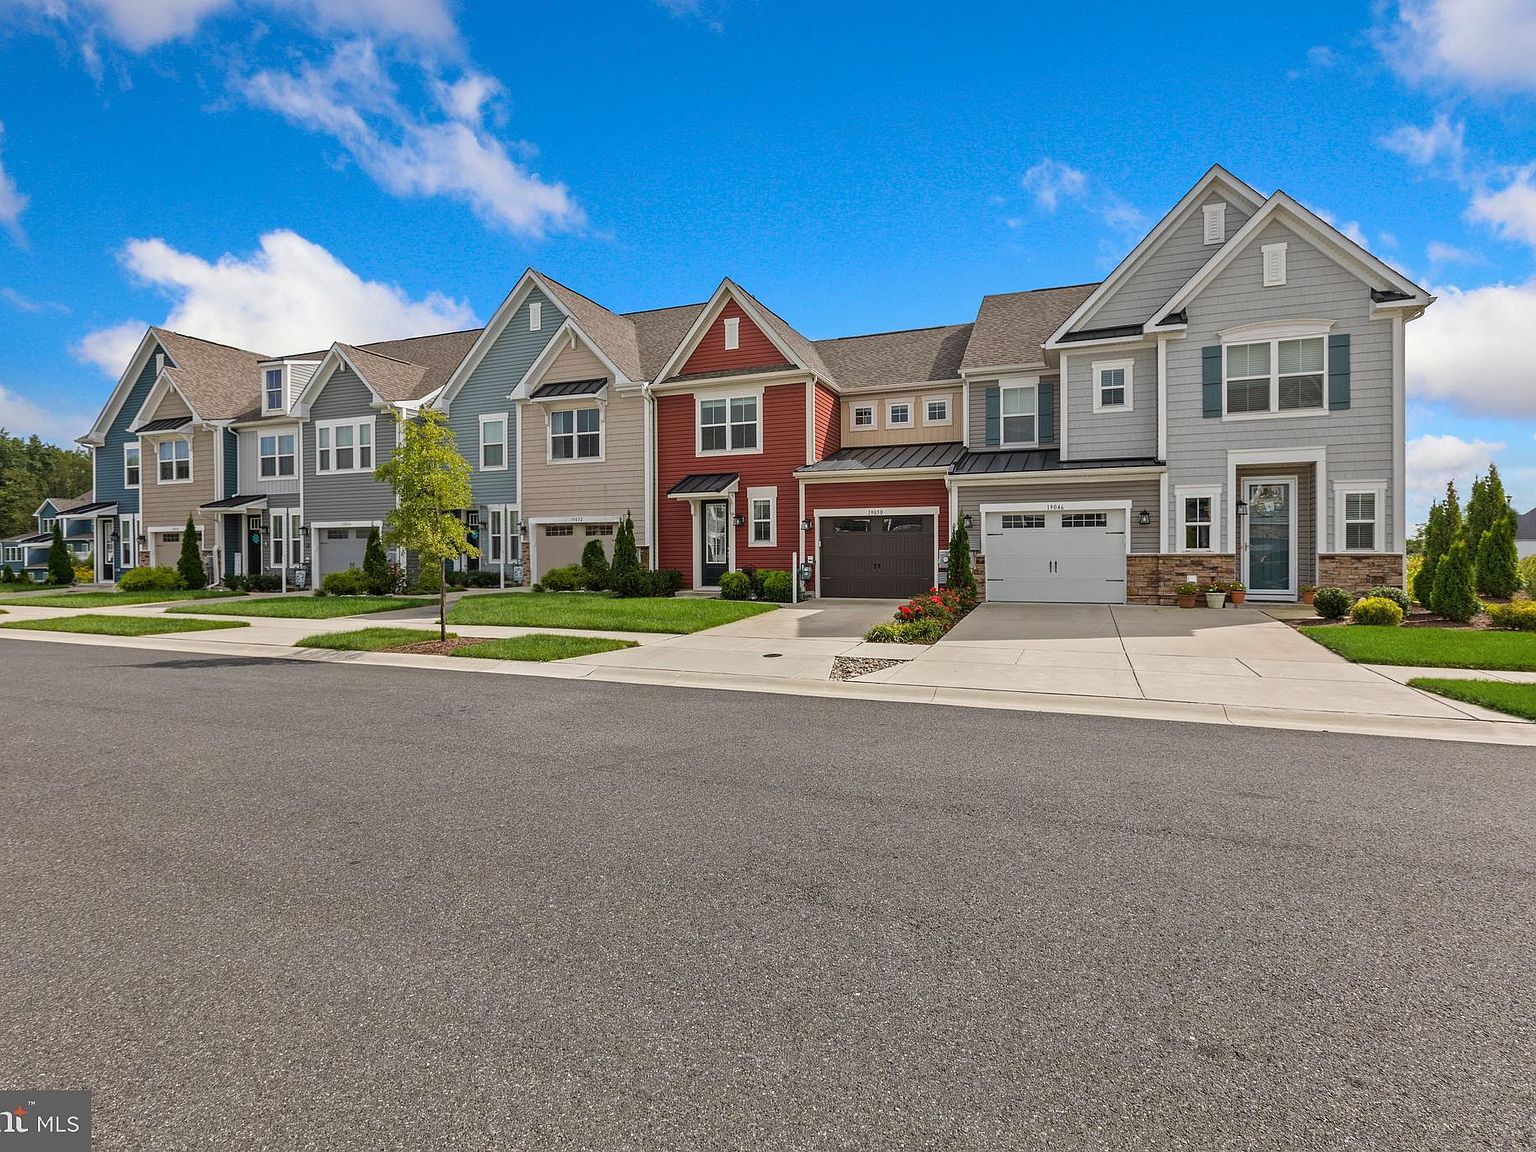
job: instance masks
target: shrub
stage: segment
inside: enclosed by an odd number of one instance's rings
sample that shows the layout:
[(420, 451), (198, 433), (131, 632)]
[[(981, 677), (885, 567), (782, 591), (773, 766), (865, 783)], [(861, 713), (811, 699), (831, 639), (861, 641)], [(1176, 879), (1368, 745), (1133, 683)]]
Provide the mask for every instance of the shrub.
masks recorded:
[(769, 570), (761, 573), (760, 598), (766, 601), (778, 603), (789, 603), (793, 595), (793, 586), (791, 572), (778, 570)]
[(610, 567), (600, 538), (593, 538), (587, 542), (583, 550), (580, 563), (588, 575), (588, 586), (594, 590), (604, 590), (608, 585)]
[(0, 581), (7, 584), (17, 582), (15, 573), (9, 564), (5, 564), (0, 570)]
[(75, 571), (72, 557), (68, 550), (64, 540), (61, 520), (56, 520), (52, 529), (52, 539), (48, 556), (48, 583), (66, 587), (75, 581)]
[(1491, 623), (1495, 628), (1530, 632), (1536, 632), (1536, 601), (1526, 600), (1517, 600), (1506, 604), (1489, 606), (1487, 610)]
[(234, 574), (226, 574), (223, 579), (222, 583), (227, 590), (237, 592), (242, 592), (248, 590), (248, 580), (245, 576)]
[(1191, 582), (1184, 582), (1177, 585), (1173, 590), (1175, 595), (1181, 597), (1195, 596), (1199, 594), (1201, 590), (1198, 584)]
[(1390, 600), (1400, 608), (1403, 615), (1407, 614), (1412, 606), (1412, 600), (1404, 590), (1393, 586), (1379, 586), (1369, 590), (1366, 594), (1367, 599), (1377, 598)]
[(943, 631), (948, 631), (966, 612), (961, 589), (948, 587), (940, 588), (930, 588), (928, 593), (914, 597), (907, 603), (898, 608), (896, 617), (899, 622), (936, 621)]
[(1404, 613), (1400, 605), (1393, 600), (1383, 597), (1367, 597), (1355, 603), (1349, 612), (1352, 620), (1356, 625), (1396, 627), (1401, 624)]
[(1495, 517), (1492, 524), (1482, 535), (1477, 545), (1475, 563), (1476, 592), (1498, 598), (1508, 598), (1521, 587), (1516, 541), (1517, 519), (1513, 509), (1506, 506), (1503, 514)]
[(977, 587), (973, 572), (967, 532), (962, 518), (953, 528), (949, 545), (945, 580), (947, 587), (957, 591), (965, 608), (974, 607), (978, 599)]
[(277, 573), (264, 572), (251, 575), (243, 580), (245, 590), (258, 593), (280, 592), (282, 585), (281, 577)]
[(362, 569), (367, 592), (372, 595), (386, 595), (390, 590), (389, 584), (388, 559), (384, 550), (378, 528), (370, 527), (366, 545)]
[(728, 571), (722, 575), (720, 585), (722, 599), (729, 600), (748, 600), (751, 595), (751, 582), (744, 572)]
[(386, 594), (396, 595), (405, 592), (409, 585), (409, 577), (404, 567), (398, 563), (390, 560), (386, 569), (387, 581)]
[[(1405, 588), (1412, 593), (1416, 587), (1424, 562), (1423, 552), (1410, 555), (1406, 558), (1405, 573)], [(1416, 594), (1412, 597), (1416, 599)]]
[[(1490, 462), (1488, 475), (1474, 478), (1466, 508), (1462, 533), (1475, 562), (1479, 562), (1483, 537), (1503, 518), (1509, 509), (1508, 498), (1496, 466)], [(1507, 595), (1507, 593), (1496, 593), (1484, 587), (1482, 574), (1480, 570), (1477, 575), (1476, 590), (1491, 595)]]
[(118, 582), (119, 589), (128, 592), (151, 591), (175, 591), (183, 587), (178, 569), (167, 566), (145, 566), (131, 569), (125, 572)]
[(654, 571), (641, 572), (641, 595), (651, 597), (672, 597), (684, 588), (684, 579), (680, 571), (673, 569), (662, 569)]
[(204, 567), (196, 528), (192, 515), (189, 514), (181, 539), (181, 544), (177, 567), (184, 587), (190, 589), (201, 589), (207, 586), (207, 576)]
[(1482, 607), (1475, 594), (1475, 574), (1470, 554), (1465, 541), (1456, 539), (1437, 566), (1430, 607), (1435, 613), (1448, 619), (1460, 622), (1467, 622), (1480, 611)]
[(1518, 565), (1518, 570), (1524, 590), (1531, 596), (1536, 597), (1536, 553), (1520, 558)]
[(1317, 590), (1314, 601), (1314, 606), (1318, 615), (1324, 619), (1335, 620), (1343, 619), (1349, 612), (1356, 598), (1351, 593), (1341, 588), (1330, 587)]
[(1439, 564), (1455, 540), (1462, 534), (1462, 522), (1459, 500), (1453, 483), (1448, 483), (1445, 499), (1431, 505), (1423, 533), (1424, 549), (1422, 562), (1412, 587), (1413, 596), (1423, 607), (1430, 608), (1434, 593), (1434, 582)]
[(548, 570), (541, 579), (545, 590), (554, 592), (587, 590), (588, 586), (588, 572), (579, 564), (574, 564)]
[(942, 639), (948, 629), (943, 622), (937, 619), (930, 618), (874, 625), (865, 635), (865, 640), (873, 642), (926, 644), (932, 644)]
[(350, 567), (344, 571), (327, 574), (321, 581), (319, 594), (325, 596), (357, 596), (369, 594), (369, 579), (362, 570), (356, 567)]
[(94, 558), (91, 554), (86, 557), (72, 561), (72, 567), (74, 582), (79, 583), (89, 583), (94, 581), (95, 575)]
[(615, 535), (608, 576), (608, 586), (617, 596), (630, 597), (644, 595), (644, 582), (635, 541), (634, 526), (631, 518), (627, 513), (619, 525)]

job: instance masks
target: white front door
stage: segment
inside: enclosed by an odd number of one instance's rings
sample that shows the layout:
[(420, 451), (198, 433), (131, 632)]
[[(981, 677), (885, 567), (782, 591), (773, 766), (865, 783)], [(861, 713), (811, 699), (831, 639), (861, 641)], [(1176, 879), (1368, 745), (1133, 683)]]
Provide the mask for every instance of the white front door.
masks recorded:
[(1296, 481), (1294, 477), (1245, 478), (1242, 487), (1242, 496), (1248, 507), (1242, 551), (1242, 578), (1251, 599), (1295, 600), (1297, 593), (1297, 532)]

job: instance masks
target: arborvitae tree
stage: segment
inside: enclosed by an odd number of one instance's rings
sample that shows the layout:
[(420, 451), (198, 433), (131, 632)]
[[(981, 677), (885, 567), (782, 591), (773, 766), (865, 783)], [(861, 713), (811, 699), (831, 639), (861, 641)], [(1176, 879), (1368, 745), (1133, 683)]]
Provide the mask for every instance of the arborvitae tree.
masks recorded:
[(962, 518), (955, 524), (950, 538), (946, 574), (946, 586), (960, 592), (962, 600), (967, 606), (975, 604), (977, 597), (977, 587), (973, 572), (967, 531)]
[(617, 529), (614, 541), (612, 558), (609, 568), (609, 588), (620, 597), (638, 595), (641, 581), (641, 570), (635, 538), (633, 521), (627, 512)]
[(49, 584), (65, 586), (75, 583), (73, 559), (66, 546), (62, 528), (62, 520), (56, 520), (52, 529), (52, 539), (49, 552), (48, 562)]
[(1481, 545), (1482, 537), (1502, 517), (1509, 506), (1508, 499), (1495, 465), (1490, 461), (1488, 476), (1474, 479), (1466, 511), (1464, 535), (1470, 549), (1475, 556)]
[(1478, 613), (1482, 607), (1476, 596), (1473, 564), (1465, 540), (1456, 539), (1437, 566), (1430, 606), (1431, 610), (1443, 618), (1465, 623)]
[(1476, 554), (1476, 590), (1483, 595), (1504, 599), (1508, 598), (1522, 586), (1518, 568), (1519, 559), (1516, 543), (1517, 519), (1513, 508), (1506, 506), (1504, 515), (1495, 519), (1491, 527), (1482, 534)]
[(1430, 608), (1434, 593), (1434, 582), (1438, 564), (1461, 533), (1461, 509), (1453, 481), (1447, 484), (1445, 500), (1432, 505), (1424, 533), (1424, 560), (1414, 584), (1413, 595), (1423, 607)]
[(373, 595), (386, 595), (392, 592), (388, 559), (383, 546), (380, 533), (377, 527), (372, 527), (369, 531), (363, 564), (364, 579), (368, 592)]
[(185, 528), (182, 534), (181, 545), (177, 565), (177, 570), (184, 587), (190, 589), (201, 589), (206, 587), (207, 581), (193, 515), (189, 514)]

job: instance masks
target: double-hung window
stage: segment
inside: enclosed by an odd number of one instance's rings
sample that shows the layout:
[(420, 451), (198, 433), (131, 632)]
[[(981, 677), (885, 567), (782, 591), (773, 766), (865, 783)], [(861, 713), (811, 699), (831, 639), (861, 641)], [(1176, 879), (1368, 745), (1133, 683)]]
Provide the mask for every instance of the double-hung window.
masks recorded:
[(601, 415), (597, 407), (554, 411), (550, 415), (550, 456), (552, 460), (600, 459), (602, 455), (601, 432)]
[(698, 449), (699, 453), (750, 451), (757, 451), (760, 445), (759, 424), (759, 396), (750, 396), (703, 399), (698, 402)]
[(1385, 488), (1344, 489), (1338, 490), (1336, 513), (1338, 520), (1338, 531), (1342, 551), (1380, 551), (1382, 508)]
[(480, 469), (484, 471), (498, 471), (507, 469), (507, 434), (508, 422), (506, 413), (481, 415), (479, 420), (480, 436)]
[(1213, 552), (1219, 549), (1220, 544), (1217, 514), (1220, 504), (1220, 489), (1216, 487), (1178, 488), (1174, 493), (1179, 535), (1179, 550), (1186, 552)]
[(278, 569), (283, 567), (286, 548), (286, 514), (279, 512), (272, 512), (269, 534), (270, 538), (270, 567)]
[(1095, 411), (1110, 410), (1130, 410), (1133, 406), (1132, 398), (1133, 376), (1133, 360), (1097, 362), (1092, 366), (1094, 391), (1093, 406)]
[(161, 441), (158, 446), (158, 482), (162, 484), (191, 482), (192, 476), (191, 444), (189, 440), (183, 439)]
[(264, 412), (269, 413), (282, 411), (284, 407), (284, 372), (282, 368), (266, 369), (264, 375)]
[(1324, 391), (1326, 339), (1318, 336), (1232, 345), (1226, 346), (1226, 413), (1232, 415), (1324, 411)]
[(292, 432), (264, 434), (259, 437), (259, 476), (264, 479), (291, 477), (296, 474), (296, 435)]
[(754, 487), (748, 489), (748, 503), (750, 515), (748, 543), (753, 547), (770, 547), (776, 545), (776, 515), (777, 487)]
[(1037, 442), (1037, 388), (1033, 384), (1028, 386), (1004, 387), (1000, 389), (1001, 443), (1006, 446), (1021, 446), (1032, 445)]
[(950, 421), (949, 407), (950, 403), (948, 397), (929, 397), (924, 400), (924, 411), (923, 422), (925, 426), (935, 426), (948, 425)]
[(137, 442), (126, 444), (124, 450), (124, 465), (125, 487), (130, 488), (140, 488), (141, 468), (141, 445)]
[(316, 469), (319, 474), (371, 471), (373, 467), (372, 435), (374, 422), (371, 418), (359, 421), (332, 422), (316, 425)]
[(501, 562), (503, 554), (504, 514), (502, 509), (493, 507), (489, 511), (489, 550), (487, 554), (489, 563), (496, 564)]

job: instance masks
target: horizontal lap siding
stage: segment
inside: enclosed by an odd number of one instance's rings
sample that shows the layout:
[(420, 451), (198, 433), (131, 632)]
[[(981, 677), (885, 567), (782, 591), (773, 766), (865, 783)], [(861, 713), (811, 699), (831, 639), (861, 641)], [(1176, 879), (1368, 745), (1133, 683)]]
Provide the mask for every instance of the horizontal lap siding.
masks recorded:
[[(806, 515), (813, 523), (818, 510), (843, 509), (938, 508), (936, 549), (941, 550), (947, 546), (949, 531), (949, 494), (943, 479), (927, 480), (872, 481), (861, 483), (807, 483), (805, 487)], [(815, 555), (817, 534), (813, 531), (806, 534), (805, 548), (807, 555)]]
[[(772, 342), (750, 319), (735, 301), (728, 301), (685, 362), (682, 375), (744, 369), (786, 364), (785, 357)], [(727, 317), (740, 320), (739, 348), (727, 351), (724, 346), (724, 321)]]
[[(1137, 553), (1153, 553), (1161, 550), (1158, 510), (1159, 502), (1159, 479), (1155, 476), (1114, 481), (1098, 482), (1073, 481), (1068, 478), (1048, 483), (957, 486), (960, 515), (970, 514), (973, 519), (971, 538), (973, 550), (980, 550), (983, 528), (980, 512), (981, 504), (1030, 504), (1068, 502), (1131, 502), (1130, 524), (1131, 550)], [(1151, 512), (1151, 523), (1145, 527), (1137, 523), (1138, 513), (1143, 510)]]
[[(1099, 460), (1121, 458), (1155, 458), (1157, 454), (1157, 356), (1155, 348), (1119, 349), (1107, 348), (1091, 353), (1063, 354), (1062, 361), (1068, 407), (1067, 441), (1062, 458), (1076, 460)], [(1093, 406), (1096, 385), (1094, 365), (1105, 362), (1131, 360), (1131, 410), (1108, 409), (1095, 412)]]
[[(844, 398), (840, 425), (842, 433), (841, 443), (850, 447), (891, 445), (898, 444), (959, 442), (962, 438), (962, 391), (956, 388), (932, 387), (926, 390), (909, 388), (896, 389), (876, 394), (862, 394)], [(886, 424), (887, 402), (894, 399), (910, 399), (912, 406), (912, 425), (890, 429)], [(928, 398), (947, 398), (950, 423), (943, 425), (927, 425), (923, 422)], [(864, 404), (874, 404), (877, 426), (872, 429), (853, 429), (853, 408)]]
[(208, 534), (204, 541), (211, 546), (214, 515), (205, 516), (199, 511), (202, 505), (218, 499), (218, 472), (214, 433), (201, 428), (191, 434), (192, 478), (191, 483), (158, 484), (158, 442), (185, 438), (179, 433), (166, 434), (159, 438), (152, 436), (144, 438), (143, 467), (140, 495), (145, 525), (149, 527), (183, 527), (189, 514), (196, 514)]
[(296, 453), (302, 455), (301, 430), (297, 424), (274, 424), (270, 426), (242, 429), (239, 433), (238, 494), (297, 494), (300, 489), (298, 473), (302, 471), (303, 459), (296, 460), (296, 475), (285, 478), (262, 478), (260, 474), (260, 438), (265, 435), (277, 436), (292, 432), (296, 438)]
[(311, 407), (310, 417), (303, 426), (304, 513), (307, 524), (358, 521), (379, 521), (396, 506), (393, 489), (375, 480), (371, 472), (321, 474), (316, 471), (316, 422), (337, 419), (373, 419), (374, 467), (392, 456), (396, 433), (392, 412), (373, 409), (370, 391), (350, 369), (343, 367), (333, 374)]
[(621, 516), (627, 513), (632, 517), (638, 543), (646, 540), (644, 416), (645, 401), (637, 390), (618, 395), (610, 384), (602, 425), (604, 460), (549, 461), (547, 412), (597, 407), (592, 398), (573, 398), (567, 403), (523, 403), (520, 414), (523, 460), (523, 490), (520, 508), (523, 519), (554, 516)]
[(94, 494), (96, 500), (117, 502), (120, 515), (131, 515), (140, 509), (140, 489), (126, 488), (124, 468), (124, 445), (139, 439), (129, 431), (140, 408), (148, 397), (155, 380), (155, 358), (152, 352), (120, 408), (111, 422), (104, 438), (106, 442), (94, 452)]
[[(993, 379), (969, 382), (970, 404), (967, 415), (970, 430), (969, 449), (978, 452), (987, 450), (986, 421), (986, 397), (988, 388), (1000, 387), (1000, 380)], [(1061, 413), (1059, 380), (1054, 376), (1044, 375), (1039, 378), (1039, 394), (1049, 393), (1052, 412), (1051, 428), (1042, 429), (1041, 446), (1046, 447), (1056, 446), (1060, 441)], [(958, 424), (953, 439), (961, 439)], [(1075, 429), (1068, 427), (1068, 437), (1073, 435)], [(1039, 409), (1039, 398), (1037, 394), (1037, 414)]]
[[(843, 442), (840, 419), (840, 405), (837, 396), (822, 384), (816, 384), (815, 389), (815, 409), (816, 429), (814, 446), (816, 460), (823, 459), (839, 449)], [(803, 463), (814, 463), (814, 459)]]

